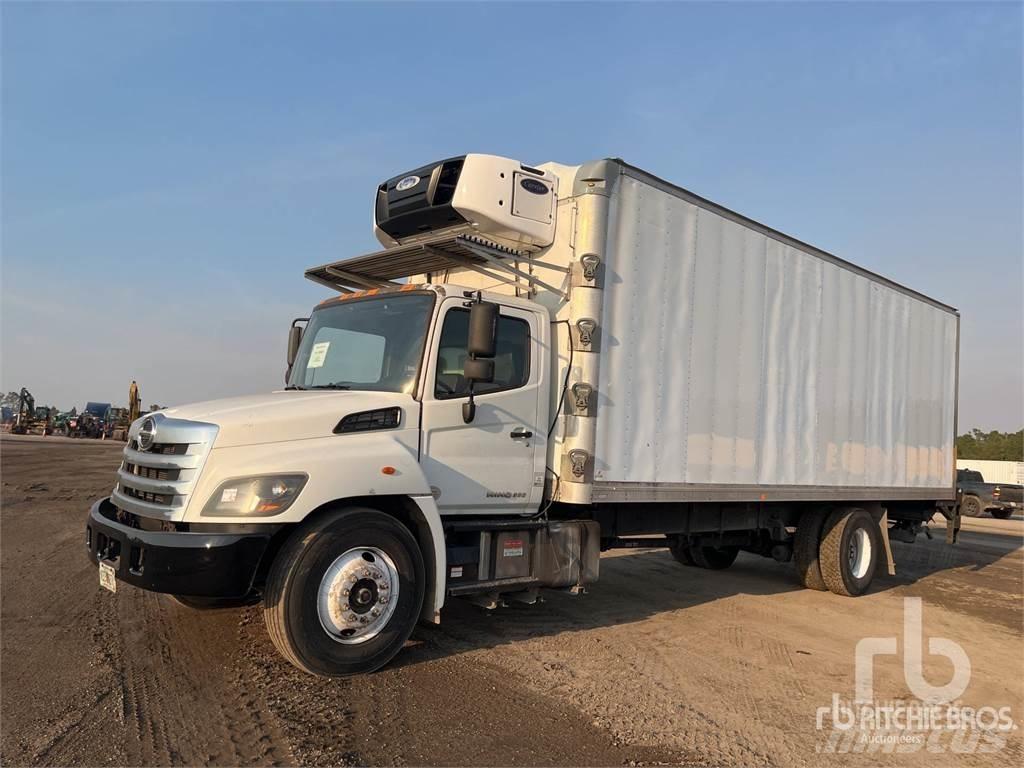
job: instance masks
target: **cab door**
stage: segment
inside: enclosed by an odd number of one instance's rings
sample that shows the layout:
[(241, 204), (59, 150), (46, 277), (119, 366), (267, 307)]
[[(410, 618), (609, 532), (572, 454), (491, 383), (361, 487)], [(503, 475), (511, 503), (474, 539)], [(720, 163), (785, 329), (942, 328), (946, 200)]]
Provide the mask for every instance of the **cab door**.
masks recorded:
[(422, 465), (442, 514), (525, 514), (537, 511), (543, 494), (546, 429), (546, 379), (537, 339), (543, 339), (540, 314), (511, 306), (500, 305), (493, 383), (475, 385), (476, 416), (469, 425), (463, 422), (462, 406), (468, 399), (468, 384), (462, 374), (467, 345), (469, 310), (464, 299), (451, 298), (444, 302), (426, 360), (427, 373), (423, 392)]

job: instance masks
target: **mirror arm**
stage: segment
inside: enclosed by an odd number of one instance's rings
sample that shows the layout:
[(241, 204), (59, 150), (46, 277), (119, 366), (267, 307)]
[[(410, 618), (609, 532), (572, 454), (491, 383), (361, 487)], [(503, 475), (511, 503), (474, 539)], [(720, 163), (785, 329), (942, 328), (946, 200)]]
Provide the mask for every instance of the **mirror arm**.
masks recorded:
[(475, 418), (476, 409), (474, 397), (474, 383), (471, 379), (469, 382), (469, 387), (468, 400), (462, 404), (462, 415), (464, 423), (468, 424), (472, 422)]

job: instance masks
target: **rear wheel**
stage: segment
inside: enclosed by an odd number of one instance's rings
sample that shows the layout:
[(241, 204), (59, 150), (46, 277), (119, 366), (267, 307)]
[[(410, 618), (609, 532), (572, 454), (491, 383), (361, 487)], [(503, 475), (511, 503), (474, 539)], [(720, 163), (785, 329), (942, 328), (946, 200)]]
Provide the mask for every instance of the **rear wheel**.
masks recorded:
[(738, 556), (739, 548), (732, 546), (721, 547), (705, 546), (695, 546), (689, 550), (697, 567), (713, 570), (721, 570), (730, 567)]
[(827, 592), (828, 588), (823, 580), (819, 560), (819, 550), (822, 528), (832, 510), (828, 508), (817, 508), (806, 512), (799, 519), (793, 547), (793, 558), (799, 579), (806, 588)]
[(1012, 516), (1014, 510), (1010, 509), (994, 509), (990, 511), (994, 518), (1003, 520), (1008, 519)]
[(697, 566), (690, 551), (690, 547), (685, 537), (676, 536), (670, 537), (669, 550), (673, 557), (680, 563), (685, 566), (692, 567)]
[(960, 508), (961, 515), (965, 517), (979, 517), (984, 511), (984, 506), (979, 497), (972, 495), (967, 495), (963, 497)]
[(327, 515), (299, 528), (287, 541), (270, 568), (264, 598), (264, 616), (270, 637), (283, 656), (299, 669), (317, 675), (339, 677), (371, 672), (387, 663), (403, 646), (417, 621), (424, 598), (424, 566), (419, 547), (409, 530), (393, 517), (369, 508), (346, 508)]
[(834, 511), (825, 522), (819, 549), (819, 560), (822, 578), (829, 590), (836, 594), (847, 596), (858, 596), (867, 591), (877, 569), (883, 546), (878, 526), (870, 514), (860, 508), (845, 508)]

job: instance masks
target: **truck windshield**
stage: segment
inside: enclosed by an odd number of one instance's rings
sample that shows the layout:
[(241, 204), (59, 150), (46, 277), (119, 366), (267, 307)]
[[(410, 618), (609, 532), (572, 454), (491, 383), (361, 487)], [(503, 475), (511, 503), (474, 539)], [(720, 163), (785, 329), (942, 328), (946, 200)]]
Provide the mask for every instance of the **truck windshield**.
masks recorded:
[(433, 294), (410, 293), (336, 303), (314, 310), (304, 333), (299, 352), (289, 378), (289, 387), (301, 389), (352, 389), (412, 393), (419, 371), (426, 332), (434, 301)]

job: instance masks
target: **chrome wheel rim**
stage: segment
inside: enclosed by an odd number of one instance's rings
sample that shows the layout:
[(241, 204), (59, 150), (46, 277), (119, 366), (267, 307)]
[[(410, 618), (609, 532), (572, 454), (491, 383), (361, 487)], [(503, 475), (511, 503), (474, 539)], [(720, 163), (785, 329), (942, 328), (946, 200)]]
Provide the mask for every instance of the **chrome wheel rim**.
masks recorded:
[(345, 644), (359, 644), (370, 640), (382, 631), (395, 611), (399, 594), (399, 575), (392, 558), (376, 547), (356, 547), (348, 550), (333, 561), (322, 578), (318, 592), (318, 616), (323, 629), (335, 641)]
[(872, 557), (872, 544), (868, 531), (862, 528), (857, 528), (850, 539), (848, 558), (849, 567), (853, 578), (862, 579), (867, 573)]

